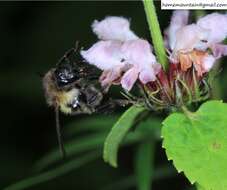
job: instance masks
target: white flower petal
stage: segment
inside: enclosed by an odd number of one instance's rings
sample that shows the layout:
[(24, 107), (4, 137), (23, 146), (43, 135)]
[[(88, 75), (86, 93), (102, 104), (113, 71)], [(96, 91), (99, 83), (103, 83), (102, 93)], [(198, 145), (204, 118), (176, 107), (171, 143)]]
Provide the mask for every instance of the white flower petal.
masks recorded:
[(156, 59), (152, 52), (152, 48), (151, 45), (145, 40), (139, 39), (137, 40), (133, 40), (125, 42), (122, 47), (122, 53), (124, 54), (124, 58), (126, 59), (128, 63), (136, 65), (134, 64), (136, 64), (142, 67), (143, 67), (143, 65), (156, 63)]
[(173, 16), (172, 14), (170, 25), (166, 32), (169, 44), (170, 49), (172, 49), (172, 51), (174, 47), (176, 42), (176, 33), (177, 31), (188, 23), (189, 11), (187, 10), (176, 10), (178, 11), (173, 11)]
[(130, 91), (138, 78), (139, 71), (134, 67), (130, 69), (123, 75), (123, 76), (121, 80), (121, 84), (124, 89), (128, 91)]
[(156, 79), (156, 74), (161, 70), (161, 66), (157, 62), (155, 56), (153, 55), (151, 45), (145, 40), (140, 39), (138, 40), (128, 41), (123, 44), (122, 49), (122, 53), (124, 54), (126, 62), (132, 65), (133, 69), (137, 71), (139, 74), (140, 81), (144, 84), (145, 84)]
[(204, 29), (208, 30), (210, 31), (208, 41), (208, 43), (217, 43), (221, 42), (226, 38), (227, 34), (227, 15), (217, 13), (214, 13), (210, 14), (201, 18), (197, 21), (197, 25)]
[(109, 87), (113, 82), (114, 81), (120, 77), (121, 75), (121, 71), (118, 67), (118, 69), (114, 69), (108, 70), (103, 71), (102, 75), (100, 76), (99, 80), (101, 84), (101, 86), (108, 89)]
[(206, 44), (203, 44), (203, 41), (206, 41), (208, 37), (209, 33), (207, 30), (201, 28), (195, 24), (190, 24), (192, 25), (187, 25), (178, 30), (176, 34), (177, 39), (176, 42), (174, 49), (174, 53), (175, 52), (179, 51), (186, 52), (193, 50), (194, 48), (201, 49), (207, 48)]
[(145, 84), (145, 83), (156, 80), (156, 74), (161, 70), (161, 66), (157, 64), (156, 59), (152, 52), (152, 48), (148, 41), (138, 38), (129, 28), (129, 23), (127, 19), (120, 17), (108, 17), (101, 22), (95, 21), (92, 26), (94, 31), (101, 39), (106, 41), (100, 41), (94, 44), (92, 47), (85, 51), (81, 51), (81, 55), (87, 62), (96, 66), (103, 71), (103, 73), (100, 78), (101, 85), (108, 90), (111, 84), (118, 84), (120, 81), (123, 88), (130, 91), (139, 76), (141, 82)]
[(139, 75), (139, 78), (142, 83), (145, 84), (149, 82), (157, 80), (156, 79), (156, 77), (154, 72), (152, 68), (148, 70), (142, 70)]
[(104, 40), (119, 40), (121, 41), (134, 40), (139, 38), (134, 34), (134, 32), (130, 30), (130, 24), (128, 20), (126, 18), (114, 16), (109, 16), (111, 17), (106, 17), (104, 20), (100, 21), (94, 21), (92, 25), (93, 32), (97, 35), (99, 39)]
[(221, 56), (226, 56), (227, 54), (227, 45), (221, 44), (212, 44), (211, 46), (212, 52), (215, 58), (217, 59), (223, 57)]
[(205, 72), (209, 72), (209, 71), (213, 66), (216, 60), (214, 56), (210, 55), (206, 56), (203, 60), (203, 68)]
[(88, 62), (93, 65), (97, 66), (99, 69), (104, 70), (110, 70), (117, 67), (124, 67), (125, 63), (122, 62), (123, 56), (121, 53), (120, 48), (121, 50), (122, 43), (117, 41), (100, 41), (96, 43), (92, 46), (92, 47), (85, 51), (86, 50), (83, 50), (80, 52), (83, 58)]

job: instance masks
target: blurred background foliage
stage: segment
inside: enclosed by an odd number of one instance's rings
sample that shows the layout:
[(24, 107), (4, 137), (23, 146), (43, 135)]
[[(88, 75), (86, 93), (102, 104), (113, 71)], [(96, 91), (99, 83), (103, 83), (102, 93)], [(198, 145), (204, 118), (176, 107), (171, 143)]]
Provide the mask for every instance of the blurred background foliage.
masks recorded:
[[(146, 190), (150, 183), (149, 178), (153, 175), (152, 189), (159, 190), (173, 189), (178, 190), (185, 190), (190, 189), (190, 184), (182, 174), (178, 174), (167, 160), (164, 151), (161, 147), (161, 141), (159, 137), (159, 131), (161, 120), (164, 116), (151, 115), (149, 121), (144, 121), (131, 132), (125, 140), (119, 154), (119, 166), (116, 170), (103, 162), (102, 155), (103, 142), (108, 132), (123, 110), (119, 110), (108, 116), (101, 115), (69, 117), (61, 115), (61, 119), (68, 158), (64, 162), (60, 159), (57, 145), (53, 110), (47, 107), (43, 94), (40, 74), (44, 74), (48, 70), (55, 65), (58, 59), (79, 40), (81, 47), (87, 48), (98, 39), (91, 31), (90, 25), (94, 19), (101, 19), (109, 15), (115, 15), (124, 16), (131, 19), (131, 27), (140, 37), (149, 39), (149, 33), (142, 4), (138, 1), (118, 2), (77, 2), (0, 2), (0, 39), (1, 44), (0, 59), (1, 103), (0, 164), (0, 189), (24, 179), (29, 179), (19, 183), (19, 186), (10, 186), (16, 189), (24, 189), (23, 185), (27, 185), (36, 181), (38, 185), (30, 186), (26, 189), (38, 190), (53, 189), (57, 190), (64, 189), (70, 190), (77, 189), (83, 190), (92, 189), (96, 190), (127, 189), (135, 189)], [(220, 85), (216, 81), (214, 94), (216, 98), (222, 98), (226, 101), (227, 95), (226, 91), (227, 71), (224, 61), (221, 65), (222, 72), (216, 79), (222, 81)], [(157, 4), (158, 13), (162, 30), (168, 25), (171, 11), (161, 11)], [(143, 150), (151, 150), (147, 152)], [(39, 176), (34, 178), (31, 176)]]

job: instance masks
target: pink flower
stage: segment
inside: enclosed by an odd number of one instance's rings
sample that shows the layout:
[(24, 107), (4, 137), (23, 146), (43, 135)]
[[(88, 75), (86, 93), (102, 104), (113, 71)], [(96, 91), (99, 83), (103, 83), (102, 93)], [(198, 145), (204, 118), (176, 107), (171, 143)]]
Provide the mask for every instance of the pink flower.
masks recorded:
[(151, 45), (145, 40), (139, 39), (141, 40), (136, 40), (125, 42), (122, 47), (122, 51), (124, 55), (125, 60), (132, 65), (131, 69), (130, 69), (124, 74), (122, 79), (121, 82), (123, 88), (129, 91), (133, 86), (138, 77), (142, 83), (145, 84), (149, 82), (157, 80), (156, 79), (156, 74), (161, 70), (161, 66), (157, 62), (155, 57), (152, 53)]
[(227, 34), (227, 15), (217, 13), (213, 13), (208, 15), (207, 15), (201, 18), (197, 21), (197, 25), (202, 28), (208, 30), (209, 30), (208, 43), (219, 43), (223, 41), (226, 38)]
[(89, 63), (95, 66), (104, 71), (101, 77), (100, 78), (101, 85), (107, 89), (108, 90), (110, 84), (121, 76), (121, 73), (125, 70), (127, 65), (124, 61), (122, 52), (120, 51), (122, 44), (122, 42), (118, 41), (100, 41), (96, 43), (91, 47), (91, 48), (85, 51), (80, 52), (84, 59)]
[(169, 45), (169, 46), (172, 51), (174, 47), (176, 42), (176, 32), (181, 28), (186, 25), (187, 25), (188, 21), (189, 12), (188, 10), (184, 10), (182, 11), (174, 11), (171, 19), (170, 25), (166, 31), (165, 32), (168, 37)]
[(176, 40), (175, 44), (174, 49), (173, 48), (174, 53), (179, 51), (184, 52), (189, 52), (193, 50), (194, 48), (199, 49), (203, 49), (203, 41), (206, 41), (208, 36), (208, 31), (204, 29), (202, 29), (195, 24), (190, 24), (192, 25), (187, 25), (179, 29), (176, 33)]
[[(224, 55), (227, 55), (227, 46), (221, 43), (227, 35), (227, 16), (222, 14), (214, 13), (206, 16), (199, 19), (197, 23), (195, 24), (186, 25), (187, 21), (187, 14), (181, 11), (174, 11), (173, 14), (170, 26), (167, 33), (168, 37), (169, 46), (172, 51), (170, 56), (170, 60), (175, 63), (181, 63), (181, 68), (185, 71), (193, 65), (197, 71), (199, 75), (209, 71), (212, 67), (216, 59), (217, 59)], [(208, 48), (212, 49), (212, 54), (208, 53)]]
[(130, 29), (130, 25), (128, 20), (124, 18), (120, 17), (108, 17), (100, 22), (96, 21), (92, 24), (93, 31), (97, 34), (98, 38), (106, 41), (100, 41), (96, 43), (89, 49), (85, 51), (81, 51), (81, 54), (87, 62), (96, 66), (103, 71), (103, 72), (100, 78), (101, 85), (108, 90), (111, 84), (117, 84), (121, 83), (122, 86), (125, 90), (130, 91), (138, 78), (143, 84), (156, 80), (156, 74), (160, 71), (161, 67), (156, 61), (156, 59), (152, 52), (152, 48), (148, 41), (138, 38)]
[(123, 57), (123, 55), (121, 51), (120, 50), (122, 46), (122, 43), (119, 41), (99, 41), (96, 43), (91, 47), (87, 50), (83, 51), (82, 49), (81, 54), (86, 61), (102, 70), (109, 70), (117, 67), (121, 67), (125, 65), (125, 62), (122, 61)]
[(209, 56), (204, 57), (203, 64), (203, 68), (205, 72), (209, 72), (209, 71), (213, 66), (216, 60), (217, 59), (213, 56), (211, 55), (207, 55)]
[(226, 56), (227, 54), (227, 45), (221, 44), (211, 44), (210, 47), (215, 58), (217, 59), (223, 57), (221, 56)]
[(197, 21), (197, 25), (200, 27), (209, 31), (209, 35), (207, 41), (207, 47), (209, 47), (212, 49), (213, 53), (216, 58), (219, 58), (224, 55), (227, 55), (227, 46), (223, 44), (219, 44), (227, 37), (227, 15), (215, 13), (213, 13), (201, 18)]
[(187, 25), (178, 30), (176, 34), (176, 38), (177, 38), (175, 46), (173, 50), (173, 54), (172, 55), (174, 60), (180, 61), (180, 64), (183, 71), (185, 71), (193, 65), (199, 76), (201, 76), (209, 70), (205, 69), (206, 68), (212, 68), (206, 66), (207, 64), (208, 57), (210, 58), (208, 54), (203, 51), (207, 49), (206, 45), (207, 37), (208, 39), (208, 34), (207, 30), (201, 28), (195, 24), (190, 24), (192, 25)]

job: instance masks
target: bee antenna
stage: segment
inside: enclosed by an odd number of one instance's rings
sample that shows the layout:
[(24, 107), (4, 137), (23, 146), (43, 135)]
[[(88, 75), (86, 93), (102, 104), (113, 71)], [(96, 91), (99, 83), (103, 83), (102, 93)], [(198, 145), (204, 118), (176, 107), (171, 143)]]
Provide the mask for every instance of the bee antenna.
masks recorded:
[(66, 153), (62, 139), (61, 129), (60, 125), (59, 114), (59, 107), (57, 106), (56, 105), (55, 110), (56, 126), (57, 137), (60, 151), (62, 155), (62, 158), (65, 159), (66, 157)]
[(75, 45), (74, 51), (76, 52), (78, 50), (79, 46), (79, 41), (77, 41), (76, 40)]

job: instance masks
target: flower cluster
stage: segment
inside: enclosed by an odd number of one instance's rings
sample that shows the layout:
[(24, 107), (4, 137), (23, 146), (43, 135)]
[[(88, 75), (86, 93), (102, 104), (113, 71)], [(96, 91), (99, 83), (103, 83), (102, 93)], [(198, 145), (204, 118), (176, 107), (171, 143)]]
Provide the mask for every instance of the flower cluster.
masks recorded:
[(96, 66), (103, 71), (100, 80), (101, 85), (107, 90), (113, 84), (120, 84), (124, 90), (129, 92), (137, 81), (141, 88), (150, 108), (162, 109), (174, 105), (180, 105), (200, 101), (209, 96), (209, 87), (206, 81), (206, 75), (214, 65), (215, 61), (223, 56), (227, 55), (227, 46), (222, 43), (227, 35), (227, 15), (215, 13), (210, 14), (199, 19), (196, 23), (188, 24), (189, 11), (174, 11), (171, 20), (169, 27), (164, 32), (165, 45), (169, 60), (169, 70), (164, 72), (153, 53), (151, 44), (146, 40), (138, 37), (130, 28), (130, 23), (126, 18), (120, 17), (107, 17), (101, 21), (94, 21), (92, 25), (92, 29), (99, 39), (92, 47), (87, 50), (82, 50), (81, 54), (86, 61), (91, 64)]
[[(197, 72), (198, 76), (202, 76), (203, 74), (208, 72), (212, 67), (217, 59), (224, 55), (227, 55), (227, 46), (221, 43), (226, 38), (227, 34), (227, 15), (220, 14), (216, 13), (211, 14), (201, 18), (195, 23), (187, 25), (189, 11), (174, 11), (171, 22), (169, 27), (166, 31), (166, 38), (168, 42), (168, 47), (171, 52), (170, 56), (171, 62), (176, 63), (180, 63), (182, 71), (186, 71), (193, 66)], [(209, 49), (211, 51), (206, 51)]]
[(93, 32), (97, 35), (100, 40), (96, 43), (89, 49), (86, 51), (81, 51), (81, 54), (85, 60), (101, 69), (103, 72), (100, 78), (100, 81), (103, 87), (108, 88), (112, 84), (121, 84), (125, 90), (130, 91), (133, 86), (138, 79), (144, 84), (156, 80), (156, 76), (161, 68), (152, 52), (152, 48), (148, 41), (140, 38), (133, 33), (130, 29), (130, 25), (128, 20), (122, 17), (108, 17), (101, 21), (95, 21), (92, 25)]

